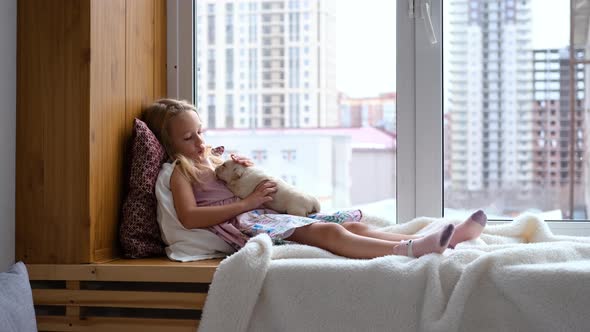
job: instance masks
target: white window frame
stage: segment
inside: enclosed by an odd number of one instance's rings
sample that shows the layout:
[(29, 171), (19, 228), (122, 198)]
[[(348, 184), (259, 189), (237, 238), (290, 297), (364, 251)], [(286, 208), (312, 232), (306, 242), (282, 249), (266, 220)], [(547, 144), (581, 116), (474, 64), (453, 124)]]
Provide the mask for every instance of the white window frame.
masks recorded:
[(416, 0), (415, 13), (411, 14), (410, 1), (397, 1), (397, 63), (396, 68), (397, 86), (397, 184), (398, 222), (406, 222), (419, 216), (442, 217), (443, 208), (442, 101), (442, 49), (440, 40), (441, 14), (440, 1), (432, 1), (432, 21), (439, 40), (438, 44), (431, 44), (423, 18), (410, 18), (418, 14), (420, 0)]
[[(401, 220), (420, 216), (443, 217), (444, 196), (443, 191), (443, 119), (442, 40), (442, 0), (409, 0), (407, 1), (398, 1), (398, 40), (403, 37), (400, 33), (414, 36), (414, 47), (409, 50), (398, 50), (397, 78), (404, 77), (397, 85), (398, 93), (398, 184), (402, 178), (407, 182), (414, 182), (413, 191), (398, 191), (398, 211), (402, 210), (400, 202), (402, 197), (408, 205)], [(548, 225), (555, 234), (566, 235), (590, 236), (590, 220), (578, 220), (576, 221), (547, 221)], [(428, 1), (431, 5), (431, 18), (438, 43), (433, 45), (429, 43), (429, 36), (422, 18), (413, 19), (400, 14), (409, 12), (409, 4), (415, 2), (414, 9), (418, 12), (420, 3)], [(414, 20), (413, 28), (403, 31), (405, 20)], [(491, 220), (490, 224), (500, 224), (511, 220)], [(404, 96), (414, 97), (414, 101), (407, 100)], [(405, 86), (414, 83), (413, 90)], [(408, 67), (414, 69), (414, 73), (409, 73)], [(415, 214), (410, 214), (412, 207)], [(404, 149), (415, 149), (410, 152)], [(408, 162), (405, 158), (414, 159)], [(405, 66), (400, 66), (400, 61)]]
[(167, 0), (167, 80), (168, 96), (172, 98), (185, 100), (195, 104), (194, 95), (194, 41), (193, 24), (194, 2), (185, 0)]
[(416, 142), (415, 135), (416, 119), (414, 111), (416, 107), (415, 102), (415, 41), (415, 21), (408, 16), (408, 1), (397, 1), (396, 36), (396, 55), (397, 59), (396, 68), (396, 106), (397, 142), (396, 169), (397, 175), (396, 184), (397, 222), (401, 223), (409, 221), (419, 214), (416, 210)]
[[(397, 181), (397, 223), (403, 223), (420, 216), (443, 217), (443, 133), (442, 26), (442, 9), (440, 0), (430, 0), (431, 8), (431, 19), (438, 42), (432, 45), (429, 41), (429, 34), (422, 18), (411, 18), (409, 14), (410, 3), (416, 2), (415, 8), (418, 12), (421, 0), (398, 0), (397, 5), (397, 62), (396, 67), (397, 85)], [(185, 0), (167, 0), (167, 18), (168, 56), (167, 79), (169, 97), (188, 101), (194, 104), (194, 40), (193, 27), (194, 2)], [(590, 220), (572, 222), (560, 221), (548, 222), (549, 226), (556, 234), (579, 235), (590, 235)], [(492, 220), (490, 225), (504, 222)]]

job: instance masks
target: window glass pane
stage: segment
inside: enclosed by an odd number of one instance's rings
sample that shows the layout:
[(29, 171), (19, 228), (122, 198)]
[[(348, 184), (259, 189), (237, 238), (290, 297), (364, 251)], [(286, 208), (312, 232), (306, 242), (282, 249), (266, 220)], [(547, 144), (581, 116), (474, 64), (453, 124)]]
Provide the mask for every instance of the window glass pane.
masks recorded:
[(258, 165), (277, 177), (319, 198), (325, 211), (361, 206), (364, 212), (396, 221), (396, 174), (395, 167), (396, 145), (396, 53), (396, 2), (389, 0), (347, 1), (325, 0), (276, 0), (228, 1), (196, 0), (195, 61), (199, 67), (195, 85), (199, 111), (206, 128), (207, 144), (226, 146), (226, 154), (236, 153), (249, 157)]
[[(484, 208), (492, 218), (508, 219), (527, 211), (541, 214), (545, 219), (586, 219), (585, 164), (583, 157), (585, 149), (584, 84), (585, 70), (583, 65), (576, 65), (573, 77), (570, 68), (570, 1), (532, 0), (498, 0), (494, 2), (474, 0), (448, 0), (443, 8), (444, 36), (444, 71), (445, 189), (444, 196), (445, 216), (464, 216), (475, 208)], [(576, 45), (575, 56), (581, 58), (586, 54), (588, 30), (588, 10), (580, 10), (586, 16), (575, 21), (585, 25), (576, 34), (581, 45)], [(576, 91), (572, 94), (570, 87), (570, 76)], [(579, 1), (580, 6), (590, 6), (586, 1)]]

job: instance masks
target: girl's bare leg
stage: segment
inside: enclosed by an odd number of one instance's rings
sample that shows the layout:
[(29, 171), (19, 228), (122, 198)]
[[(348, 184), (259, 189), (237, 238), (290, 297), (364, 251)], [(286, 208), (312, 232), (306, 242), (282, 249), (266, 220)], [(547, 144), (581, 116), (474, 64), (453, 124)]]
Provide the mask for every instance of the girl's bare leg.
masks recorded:
[[(318, 247), (329, 251), (335, 254), (351, 258), (374, 258), (393, 254), (400, 255), (408, 255), (409, 242), (401, 243), (397, 241), (391, 241), (373, 238), (355, 234), (346, 229), (343, 225), (332, 223), (315, 223), (303, 227), (297, 228), (294, 232), (287, 240)], [(449, 240), (454, 231), (454, 226), (449, 224), (441, 230), (412, 241), (413, 254), (416, 258), (429, 253), (441, 253), (447, 248)]]
[(324, 249), (341, 256), (352, 258), (374, 258), (393, 254), (393, 248), (400, 243), (398, 242), (389, 241), (361, 236), (348, 231), (341, 225), (333, 223), (315, 223), (303, 227), (297, 228), (294, 232), (287, 240), (318, 247)]
[(363, 236), (368, 237), (390, 241), (396, 241), (396, 242), (404, 240), (416, 239), (422, 237), (421, 235), (411, 235), (385, 232), (373, 230), (367, 225), (360, 222), (345, 222), (341, 225), (352, 233)]

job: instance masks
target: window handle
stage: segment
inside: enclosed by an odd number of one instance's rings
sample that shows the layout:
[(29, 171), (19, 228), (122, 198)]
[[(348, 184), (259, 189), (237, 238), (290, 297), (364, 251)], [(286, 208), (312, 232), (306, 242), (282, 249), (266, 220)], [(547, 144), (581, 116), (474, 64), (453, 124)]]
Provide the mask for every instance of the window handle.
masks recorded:
[(575, 9), (578, 10), (582, 9), (587, 4), (588, 0), (580, 0), (582, 1), (577, 1), (575, 4)]
[(408, 0), (408, 17), (411, 18), (415, 18), (415, 12), (414, 1), (416, 0)]
[(431, 44), (434, 44), (438, 43), (438, 42), (432, 21), (431, 16), (431, 11), (430, 7), (431, 5), (429, 1), (423, 1), (421, 5), (421, 15), (425, 23), (425, 27), (428, 34), (429, 38)]
[[(431, 13), (431, 0), (408, 0), (408, 16), (411, 18), (420, 18), (424, 20), (426, 32), (427, 32), (429, 40), (431, 44), (437, 44), (438, 42), (435, 30), (432, 22)], [(420, 12), (416, 14), (417, 4)]]

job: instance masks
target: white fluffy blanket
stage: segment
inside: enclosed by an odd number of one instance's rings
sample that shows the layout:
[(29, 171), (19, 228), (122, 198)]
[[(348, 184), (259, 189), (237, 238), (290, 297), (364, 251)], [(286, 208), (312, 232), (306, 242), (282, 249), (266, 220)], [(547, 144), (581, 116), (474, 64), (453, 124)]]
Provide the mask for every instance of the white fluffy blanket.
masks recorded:
[[(531, 215), (523, 215), (511, 223), (487, 227), (479, 239), (459, 244), (455, 250), (448, 249), (444, 255), (431, 254), (415, 259), (393, 255), (369, 260), (346, 259), (317, 248), (301, 245), (272, 246), (268, 236), (260, 235), (250, 240), (243, 249), (222, 261), (214, 276), (205, 305), (199, 331), (434, 331), (589, 331), (590, 321), (590, 238), (558, 236), (552, 234), (546, 223)], [(381, 230), (402, 233), (427, 233), (445, 222), (439, 219), (419, 218), (405, 224), (385, 227)], [(375, 226), (380, 220), (370, 220)]]

